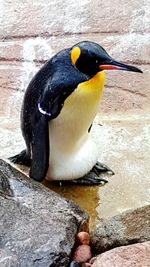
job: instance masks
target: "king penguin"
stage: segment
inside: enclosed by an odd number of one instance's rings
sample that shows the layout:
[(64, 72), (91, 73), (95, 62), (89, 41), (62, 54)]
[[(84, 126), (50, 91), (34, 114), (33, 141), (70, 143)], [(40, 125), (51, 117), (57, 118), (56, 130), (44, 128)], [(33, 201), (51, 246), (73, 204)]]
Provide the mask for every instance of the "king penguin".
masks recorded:
[(103, 47), (96, 43), (88, 41), (82, 41), (69, 48), (62, 50), (54, 56), (38, 71), (29, 84), (25, 93), (21, 113), (21, 129), (26, 145), (26, 149), (19, 154), (9, 159), (15, 163), (30, 166), (29, 176), (37, 181), (41, 181), (45, 178), (49, 180), (61, 181), (66, 180), (73, 180), (75, 183), (89, 185), (99, 184), (107, 181), (99, 176), (101, 172), (109, 172), (113, 173), (105, 164), (98, 162), (99, 152), (96, 145), (91, 138), (90, 131), (93, 121), (98, 111), (99, 105), (103, 90), (105, 77), (104, 70), (117, 70), (130, 71), (142, 73), (142, 71), (136, 67), (124, 64), (117, 61), (110, 57)]

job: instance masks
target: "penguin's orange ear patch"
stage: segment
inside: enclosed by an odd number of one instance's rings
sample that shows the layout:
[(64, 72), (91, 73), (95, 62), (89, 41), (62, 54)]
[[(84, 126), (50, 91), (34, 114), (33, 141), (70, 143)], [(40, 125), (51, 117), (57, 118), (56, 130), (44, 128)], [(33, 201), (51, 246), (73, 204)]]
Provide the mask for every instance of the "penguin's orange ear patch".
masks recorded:
[(79, 57), (81, 53), (81, 51), (79, 47), (74, 47), (71, 52), (71, 60), (73, 65), (75, 65), (77, 60)]

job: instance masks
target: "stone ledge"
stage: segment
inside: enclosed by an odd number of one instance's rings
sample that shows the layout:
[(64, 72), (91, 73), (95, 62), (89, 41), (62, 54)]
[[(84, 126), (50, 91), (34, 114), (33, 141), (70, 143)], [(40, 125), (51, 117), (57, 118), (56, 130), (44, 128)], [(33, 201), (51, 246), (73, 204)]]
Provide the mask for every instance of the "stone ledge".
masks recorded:
[(150, 241), (150, 205), (145, 205), (143, 207), (127, 211), (115, 216), (113, 216), (107, 219), (100, 219), (97, 224), (95, 229), (92, 231), (91, 236), (91, 241), (93, 246), (97, 253), (101, 253), (116, 247), (138, 243), (149, 241)]
[(32, 267), (36, 266), (41, 267), (48, 267), (52, 266), (59, 267), (64, 267), (68, 265), (71, 252), (74, 245), (75, 236), (82, 221), (84, 220), (88, 221), (88, 216), (76, 205), (72, 202), (64, 199), (54, 192), (47, 189), (41, 184), (30, 179), (3, 160), (0, 160), (0, 208), (1, 212), (0, 229), (1, 236), (0, 239), (0, 266), (25, 267)]

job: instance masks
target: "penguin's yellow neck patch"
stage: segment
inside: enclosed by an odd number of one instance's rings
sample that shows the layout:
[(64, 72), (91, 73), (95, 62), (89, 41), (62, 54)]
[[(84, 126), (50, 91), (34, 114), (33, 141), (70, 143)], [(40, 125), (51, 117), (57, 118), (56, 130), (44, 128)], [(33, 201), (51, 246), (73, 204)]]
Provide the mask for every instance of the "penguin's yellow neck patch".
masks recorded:
[(80, 91), (81, 91), (85, 90), (85, 94), (89, 93), (96, 98), (100, 98), (101, 97), (104, 86), (105, 76), (104, 71), (100, 71), (102, 72), (99, 72), (93, 77), (91, 79), (80, 84), (79, 84), (77, 89)]
[(79, 57), (81, 53), (81, 51), (79, 47), (74, 47), (71, 52), (71, 60), (73, 65), (75, 65), (77, 60)]
[[(90, 80), (80, 83), (76, 89), (74, 91), (65, 101), (64, 109), (69, 107), (69, 105), (71, 109), (75, 108), (74, 112), (70, 112), (73, 113), (77, 113), (79, 114), (79, 118), (82, 113), (85, 114), (87, 111), (87, 109), (89, 113), (94, 114), (93, 117), (94, 118), (97, 112), (102, 94), (104, 86), (104, 82), (105, 78), (104, 71), (102, 71), (98, 73), (93, 77)], [(96, 113), (95, 111), (96, 109)]]

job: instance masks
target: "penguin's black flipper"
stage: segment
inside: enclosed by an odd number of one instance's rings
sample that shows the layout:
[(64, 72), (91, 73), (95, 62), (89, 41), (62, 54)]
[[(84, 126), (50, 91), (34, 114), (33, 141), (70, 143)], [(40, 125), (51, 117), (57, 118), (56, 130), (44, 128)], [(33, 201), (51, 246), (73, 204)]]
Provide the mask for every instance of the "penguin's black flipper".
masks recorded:
[(33, 135), (32, 144), (31, 143), (32, 149), (32, 159), (30, 171), (30, 177), (37, 181), (41, 182), (45, 177), (48, 169), (49, 163), (49, 137), (48, 122), (47, 117), (39, 113), (38, 114), (38, 115), (34, 121)]
[(31, 161), (30, 157), (27, 153), (26, 150), (21, 151), (19, 154), (18, 154), (14, 156), (8, 158), (10, 161), (16, 164), (24, 165), (29, 167), (30, 165), (31, 167)]
[[(48, 116), (49, 120), (54, 119), (60, 114), (62, 107), (63, 109), (64, 102), (71, 93), (77, 88), (78, 84), (79, 84), (84, 81), (87, 80), (87, 77), (83, 75), (82, 74), (81, 78), (78, 72), (73, 74), (73, 78), (72, 76), (65, 76), (65, 78), (63, 73), (62, 75), (62, 71), (58, 69), (57, 72), (52, 75), (49, 79), (38, 99), (38, 109), (43, 115)], [(66, 73), (70, 72), (70, 64), (69, 67), (67, 65)]]

